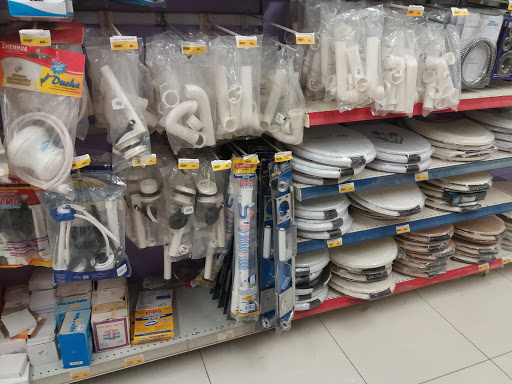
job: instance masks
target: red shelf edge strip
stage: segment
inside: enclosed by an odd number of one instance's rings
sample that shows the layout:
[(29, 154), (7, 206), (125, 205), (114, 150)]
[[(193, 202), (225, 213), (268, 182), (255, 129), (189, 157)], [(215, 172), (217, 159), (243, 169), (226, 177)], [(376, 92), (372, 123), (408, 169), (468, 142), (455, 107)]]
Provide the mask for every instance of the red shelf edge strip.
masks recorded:
[[(340, 113), (338, 110), (318, 112), (312, 112), (308, 113), (310, 126), (351, 122), (372, 120), (402, 117), (407, 116), (404, 114), (388, 114), (384, 116), (374, 116), (371, 112), (371, 107), (366, 107)], [(512, 106), (512, 96), (498, 96), (498, 97), (466, 99), (461, 100), (457, 109), (461, 111), (506, 107)], [(423, 106), (420, 102), (414, 106), (414, 115), (421, 115)], [(452, 110), (434, 111), (433, 113), (440, 113), (453, 112)]]
[[(448, 271), (443, 275), (430, 279), (422, 278), (418, 278), (403, 282), (397, 284), (393, 293), (396, 294), (435, 284), (440, 282), (447, 281), (483, 272), (486, 270), (480, 270), (480, 265), (470, 265)], [(295, 312), (294, 319), (293, 320), (315, 315), (337, 309), (369, 301), (347, 297), (348, 296), (342, 296), (337, 298), (326, 300), (319, 306), (311, 310)], [(503, 267), (502, 259), (500, 258), (489, 263), (489, 267), (487, 270), (499, 269)]]

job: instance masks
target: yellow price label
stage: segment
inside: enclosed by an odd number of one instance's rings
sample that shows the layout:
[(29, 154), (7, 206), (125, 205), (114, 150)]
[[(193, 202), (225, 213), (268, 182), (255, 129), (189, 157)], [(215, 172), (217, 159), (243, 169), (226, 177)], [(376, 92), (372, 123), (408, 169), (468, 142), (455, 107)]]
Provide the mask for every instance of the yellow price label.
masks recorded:
[(429, 177), (428, 172), (423, 172), (415, 174), (415, 181), (424, 181), (429, 180)]
[(509, 257), (501, 259), (503, 260), (503, 264), (507, 264), (511, 262), (512, 260), (512, 258)]
[(111, 38), (110, 36), (111, 48), (113, 50), (135, 50), (139, 48), (138, 45), (138, 40), (136, 36), (112, 36)]
[(79, 169), (87, 166), (90, 165), (91, 161), (90, 157), (87, 153), (86, 155), (78, 156), (73, 158), (72, 169), (73, 170)]
[(131, 357), (124, 359), (124, 365), (125, 367), (129, 367), (144, 363), (144, 357), (142, 354), (134, 357)]
[(142, 166), (153, 165), (157, 163), (157, 159), (156, 154), (151, 154), (151, 156), (143, 157), (136, 157), (132, 158), (132, 165), (135, 167)]
[(73, 381), (82, 380), (91, 377), (91, 374), (89, 369), (87, 368), (88, 369), (81, 370), (77, 372), (70, 372), (70, 380)]
[(49, 37), (44, 38), (40, 38), (25, 36), (20, 36), (20, 38), (21, 44), (25, 45), (36, 46), (49, 46), (51, 45), (51, 41)]
[(296, 44), (315, 44), (315, 34), (313, 33), (296, 33)]
[(259, 163), (259, 159), (257, 155), (248, 155), (243, 158), (243, 164), (247, 164), (256, 165)]
[(354, 183), (347, 183), (343, 184), (340, 184), (338, 185), (339, 193), (345, 193), (354, 191), (355, 189)]
[(238, 48), (244, 48), (257, 47), (258, 45), (258, 41), (256, 36), (235, 36)]
[(185, 54), (199, 54), (206, 53), (206, 45), (202, 44), (198, 45), (192, 44), (194, 43), (186, 44), (184, 43), (182, 46), (182, 53)]
[(410, 232), (410, 228), (409, 224), (404, 224), (406, 225), (397, 226), (396, 229), (396, 233), (399, 234)]
[(420, 17), (422, 16), (424, 11), (424, 7), (422, 6), (414, 5), (410, 5), (407, 12), (406, 16)]
[(275, 162), (280, 163), (278, 162), (283, 162), (288, 161), (292, 159), (292, 153), (291, 151), (287, 151), (285, 152), (279, 152), (275, 154)]
[(328, 248), (337, 247), (342, 245), (342, 238), (337, 238), (339, 239), (334, 239), (327, 242), (327, 244)]
[(198, 169), (199, 167), (199, 159), (187, 159), (181, 158), (179, 159), (178, 160), (178, 168), (182, 170), (189, 170)]
[(485, 271), (489, 269), (489, 263), (487, 263), (479, 265), (479, 270), (480, 272)]
[(460, 8), (452, 7), (451, 9), (452, 11), (452, 15), (455, 16), (463, 16), (468, 15), (470, 14), (467, 8)]
[(226, 170), (231, 168), (231, 160), (215, 160), (211, 162), (212, 166), (212, 169), (215, 173), (215, 171)]

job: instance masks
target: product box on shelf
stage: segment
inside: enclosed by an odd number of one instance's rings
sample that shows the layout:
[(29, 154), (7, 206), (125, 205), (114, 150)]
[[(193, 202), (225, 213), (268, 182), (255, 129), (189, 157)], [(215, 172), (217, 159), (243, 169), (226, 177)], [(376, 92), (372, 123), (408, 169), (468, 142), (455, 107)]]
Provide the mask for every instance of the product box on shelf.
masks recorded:
[(172, 302), (173, 295), (171, 290), (159, 290), (155, 291), (140, 291), (136, 308), (134, 326), (134, 333), (132, 345), (158, 341), (167, 340), (174, 337), (173, 311)]
[(44, 316), (42, 323), (38, 328), (36, 333), (27, 341), (27, 352), (32, 366), (41, 365), (59, 361), (59, 356), (55, 331), (56, 325), (54, 314), (52, 313)]
[(29, 366), (27, 355), (26, 353), (15, 353), (17, 354), (1, 355), (0, 358), (0, 383), (4, 382), (4, 380), (18, 380), (23, 377), (26, 371)]
[(66, 313), (72, 311), (79, 311), (91, 308), (91, 293), (86, 293), (88, 294), (84, 294), (57, 299), (57, 306), (55, 312), (55, 318), (57, 327), (59, 328)]
[(11, 16), (24, 19), (35, 19), (54, 20), (71, 18), (74, 15), (72, 1), (70, 0), (40, 0), (36, 1), (32, 0), (8, 0), (9, 12)]
[(127, 293), (126, 280), (124, 277), (119, 279), (109, 279), (104, 283), (99, 284), (102, 281), (98, 281), (96, 285), (96, 290), (92, 292), (92, 306), (110, 303), (114, 303), (125, 300), (127, 297)]
[(84, 310), (68, 312), (66, 313), (58, 334), (58, 338), (63, 364), (65, 368), (71, 368), (90, 365), (92, 357), (92, 341), (90, 327), (91, 309), (84, 309)]
[(84, 281), (68, 282), (57, 284), (55, 296), (60, 297), (74, 296), (74, 295), (90, 293), (92, 290), (92, 282), (89, 280), (82, 280)]
[(504, 15), (504, 21), (498, 41), (497, 46), (497, 55), (491, 79), (496, 80), (507, 80), (512, 79), (512, 16), (508, 15)]
[(111, 349), (130, 346), (129, 311), (127, 300), (97, 305), (93, 305), (92, 309), (91, 322), (95, 350), (98, 352), (106, 351)]

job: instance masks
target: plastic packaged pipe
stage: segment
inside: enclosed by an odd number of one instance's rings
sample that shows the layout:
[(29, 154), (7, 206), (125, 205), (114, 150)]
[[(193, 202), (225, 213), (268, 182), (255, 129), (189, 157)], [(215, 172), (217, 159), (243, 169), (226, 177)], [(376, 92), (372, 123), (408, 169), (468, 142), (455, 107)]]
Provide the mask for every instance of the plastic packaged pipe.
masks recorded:
[(182, 125), (179, 121), (185, 116), (194, 114), (198, 108), (198, 103), (194, 100), (188, 100), (181, 103), (169, 112), (165, 119), (164, 125), (168, 133), (177, 137), (189, 143), (198, 148), (204, 146), (205, 140), (206, 140), (204, 134), (200, 133), (189, 127)]
[(131, 202), (133, 209), (133, 217), (134, 221), (136, 238), (138, 247), (142, 249), (147, 247), (146, 234), (143, 219), (142, 213), (134, 207), (141, 207), (142, 201), (140, 195), (136, 194), (130, 196)]
[(345, 94), (347, 90), (347, 62), (346, 45), (346, 41), (336, 41), (335, 44), (336, 68), (336, 75), (337, 85), (336, 89), (337, 93), (337, 97), (340, 101)]
[(273, 77), (272, 86), (270, 91), (263, 115), (262, 122), (262, 126), (264, 130), (268, 130), (273, 121), (276, 114), (276, 110), (282, 93), (284, 88), (285, 83), (287, 76), (287, 72), (282, 69), (278, 69)]
[(400, 82), (396, 87), (396, 100), (395, 111), (401, 113), (405, 111), (406, 95), (406, 82), (403, 78)]
[(364, 75), (360, 56), (359, 52), (359, 48), (356, 44), (352, 46), (347, 48), (347, 56), (350, 69), (353, 78), (354, 84), (355, 89), (359, 92), (365, 92), (368, 88), (368, 79)]
[(133, 120), (134, 122), (132, 130), (128, 132), (123, 135), (122, 140), (125, 140), (145, 133), (147, 130), (145, 126), (140, 119), (139, 115), (138, 115), (126, 94), (123, 90), (112, 70), (109, 65), (104, 65), (100, 70), (104, 79), (115, 96), (123, 101), (124, 106), (123, 110), (126, 116), (129, 121)]
[(384, 91), (383, 87), (378, 84), (378, 77), (377, 79), (378, 72), (379, 50), (380, 42), (377, 36), (367, 38), (366, 66), (366, 74), (368, 81), (368, 86), (369, 96), (376, 100), (382, 100), (384, 97)]
[(172, 277), (172, 262), (169, 256), (169, 246), (165, 244), (164, 249), (164, 271), (163, 276), (165, 280), (170, 280)]
[(119, 228), (118, 214), (117, 207), (117, 200), (110, 198), (105, 201), (105, 205), (107, 216), (107, 220), (108, 228), (117, 239), (120, 239)]
[(215, 247), (212, 240), (208, 245), (206, 250), (205, 261), (204, 273), (204, 277), (206, 280), (210, 280), (212, 275), (212, 269), (214, 254), (214, 249)]
[(225, 131), (232, 132), (236, 130), (237, 126), (236, 120), (230, 116), (230, 108), (228, 98), (228, 89), (226, 67), (224, 66), (217, 66), (215, 69), (215, 76), (217, 107), (217, 112), (219, 116), (219, 120), (222, 127)]
[(329, 62), (329, 36), (325, 33), (321, 33), (320, 36), (320, 76), (322, 84), (325, 85), (327, 81)]
[(201, 122), (204, 126), (204, 134), (205, 146), (215, 146), (215, 134), (210, 103), (208, 96), (204, 90), (200, 87), (196, 85), (185, 85), (185, 94), (187, 97), (197, 101), (198, 105), (200, 118)]
[(406, 87), (405, 96), (405, 107), (403, 112), (412, 117), (416, 95), (417, 62), (415, 58), (409, 55), (405, 55), (404, 57), (406, 74), (405, 79), (405, 89)]
[(272, 227), (268, 225), (264, 227), (263, 240), (263, 257), (264, 259), (268, 259), (270, 258), (271, 250), (271, 245)]
[(279, 259), (281, 261), (286, 261), (288, 258), (288, 251), (286, 241), (286, 232), (285, 228), (279, 228), (278, 231), (278, 239)]
[(252, 70), (252, 66), (241, 66), (240, 71), (241, 86), (242, 90), (241, 97), (241, 102), (242, 124), (244, 128), (252, 127), (254, 122), (253, 119), (253, 103)]

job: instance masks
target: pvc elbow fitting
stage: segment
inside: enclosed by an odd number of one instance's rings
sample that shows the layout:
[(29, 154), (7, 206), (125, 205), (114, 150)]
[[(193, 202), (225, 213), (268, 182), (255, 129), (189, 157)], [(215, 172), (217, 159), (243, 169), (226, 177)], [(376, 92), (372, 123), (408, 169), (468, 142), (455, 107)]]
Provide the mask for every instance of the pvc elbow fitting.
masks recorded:
[(434, 71), (432, 70), (428, 70), (424, 72), (422, 76), (422, 79), (424, 83), (429, 84), (434, 83), (436, 80), (436, 75)]
[(300, 144), (303, 140), (303, 133), (304, 127), (303, 123), (304, 115), (304, 111), (301, 109), (293, 109), (288, 112), (289, 120), (286, 124), (287, 127), (284, 127), (284, 130), (288, 130), (292, 134), (288, 134), (282, 131), (280, 127), (274, 125), (270, 127), (270, 132), (273, 137), (282, 142), (288, 144), (295, 145)]
[(353, 89), (346, 92), (342, 95), (341, 101), (348, 104), (354, 104), (358, 102), (359, 98), (359, 93), (357, 90)]
[(403, 75), (402, 71), (398, 70), (393, 70), (395, 71), (387, 71), (383, 73), (383, 80), (388, 83), (390, 84), (397, 85), (402, 81), (403, 77)]
[(263, 129), (267, 131), (273, 121), (276, 114), (276, 110), (283, 91), (287, 76), (287, 72), (281, 69), (276, 71), (275, 75), (273, 77), (272, 85), (265, 107), (261, 123)]
[(192, 129), (182, 125), (179, 121), (186, 116), (194, 114), (198, 108), (198, 103), (194, 100), (187, 100), (189, 101), (182, 102), (169, 112), (165, 119), (165, 127), (167, 132), (191, 144), (195, 147), (202, 147), (205, 142), (205, 138), (203, 134)]
[(444, 96), (442, 96), (440, 97), (434, 101), (434, 105), (437, 111), (438, 110), (442, 110), (447, 108), (448, 106), (448, 98)]
[(430, 97), (435, 100), (440, 98), (442, 95), (442, 90), (439, 86), (434, 84), (430, 84), (427, 88), (427, 92)]
[(215, 134), (209, 98), (205, 91), (200, 87), (196, 85), (185, 85), (185, 94), (187, 97), (197, 101), (199, 110), (200, 121), (204, 128), (205, 146), (211, 146), (215, 145)]

